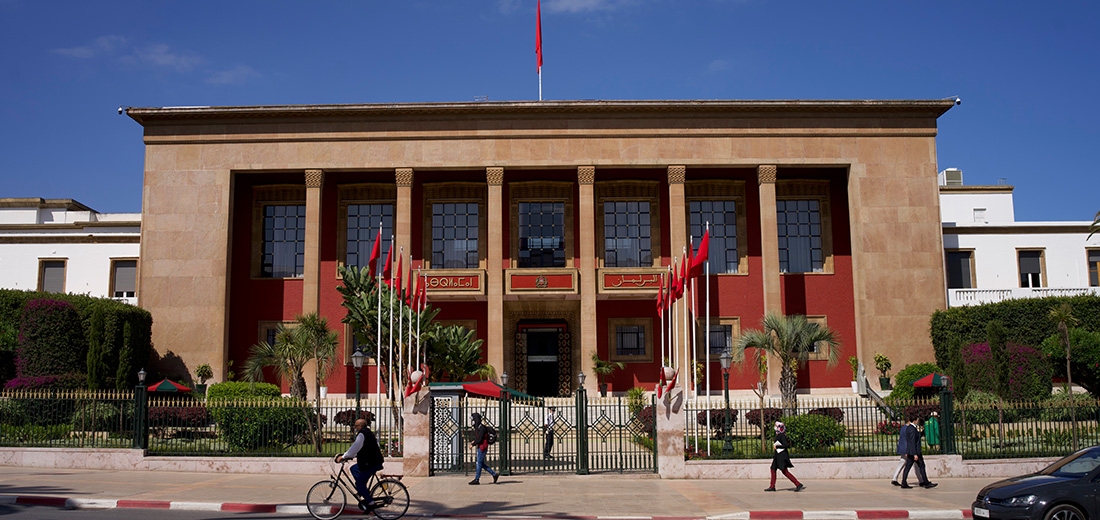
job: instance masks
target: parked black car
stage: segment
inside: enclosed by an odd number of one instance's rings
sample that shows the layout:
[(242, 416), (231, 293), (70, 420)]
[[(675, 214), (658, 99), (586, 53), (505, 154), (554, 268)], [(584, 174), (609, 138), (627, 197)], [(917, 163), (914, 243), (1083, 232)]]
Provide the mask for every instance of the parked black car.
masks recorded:
[(1036, 473), (1006, 479), (987, 486), (981, 490), (972, 506), (974, 520), (995, 519), (1072, 520), (1100, 520), (1100, 445), (1075, 452)]

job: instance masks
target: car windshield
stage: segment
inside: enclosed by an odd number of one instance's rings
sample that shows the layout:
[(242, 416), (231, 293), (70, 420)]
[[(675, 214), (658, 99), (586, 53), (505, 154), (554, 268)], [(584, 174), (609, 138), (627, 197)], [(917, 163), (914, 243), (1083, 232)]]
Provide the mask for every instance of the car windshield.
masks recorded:
[(1081, 452), (1071, 455), (1056, 462), (1040, 472), (1040, 474), (1072, 478), (1080, 478), (1090, 473), (1100, 465), (1100, 450), (1089, 450), (1091, 451)]

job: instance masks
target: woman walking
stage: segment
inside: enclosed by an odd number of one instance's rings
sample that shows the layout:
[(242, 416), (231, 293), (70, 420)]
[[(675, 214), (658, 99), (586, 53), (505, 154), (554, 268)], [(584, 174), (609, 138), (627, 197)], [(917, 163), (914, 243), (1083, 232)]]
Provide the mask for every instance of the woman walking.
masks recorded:
[(794, 491), (797, 492), (805, 488), (787, 469), (793, 467), (790, 459), (789, 450), (790, 441), (785, 432), (785, 424), (776, 420), (774, 427), (776, 435), (776, 439), (774, 443), (774, 450), (773, 459), (771, 467), (771, 479), (770, 486), (764, 491), (775, 492), (776, 472), (779, 469), (790, 481), (796, 485)]

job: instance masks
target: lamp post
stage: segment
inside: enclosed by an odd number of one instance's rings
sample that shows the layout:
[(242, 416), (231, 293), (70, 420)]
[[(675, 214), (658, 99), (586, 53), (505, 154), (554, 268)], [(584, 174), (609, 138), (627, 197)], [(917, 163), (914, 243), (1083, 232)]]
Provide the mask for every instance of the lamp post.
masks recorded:
[(727, 350), (721, 355), (719, 359), (723, 374), (724, 395), (725, 407), (725, 419), (723, 423), (723, 436), (724, 438), (723, 451), (732, 451), (732, 446), (730, 436), (731, 422), (732, 424), (729, 394), (729, 372), (732, 362), (732, 357)]
[(135, 402), (135, 422), (133, 448), (143, 450), (147, 448), (147, 440), (146, 433), (147, 429), (146, 396), (146, 388), (144, 384), (147, 375), (143, 368), (137, 373), (138, 381), (134, 394)]
[(500, 377), (501, 383), (506, 389), (508, 386), (509, 377), (507, 372), (503, 372)]
[(360, 396), (361, 398), (360, 389), (360, 372), (366, 357), (360, 350), (356, 350), (351, 356), (352, 364), (355, 369), (356, 399), (356, 420), (360, 419)]
[(587, 411), (587, 403), (584, 385), (586, 376), (582, 370), (577, 375), (577, 382), (578, 380), (576, 411), (577, 421), (577, 474), (589, 474), (588, 461)]

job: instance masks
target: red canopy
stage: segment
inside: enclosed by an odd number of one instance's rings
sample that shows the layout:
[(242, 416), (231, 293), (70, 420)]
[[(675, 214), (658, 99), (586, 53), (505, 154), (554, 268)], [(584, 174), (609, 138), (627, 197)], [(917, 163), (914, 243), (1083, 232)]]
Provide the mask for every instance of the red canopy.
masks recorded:
[(947, 386), (949, 383), (949, 379), (947, 376), (937, 373), (932, 373), (912, 383), (912, 387), (936, 387)]
[(490, 380), (484, 381), (461, 383), (464, 389), (469, 393), (492, 398), (501, 398), (503, 392), (507, 392), (514, 397), (542, 401), (542, 399), (528, 394), (511, 389), (507, 389), (500, 385)]
[(148, 387), (148, 391), (153, 392), (179, 392), (184, 393), (193, 391), (191, 388), (181, 385), (167, 379), (165, 379), (160, 382)]

